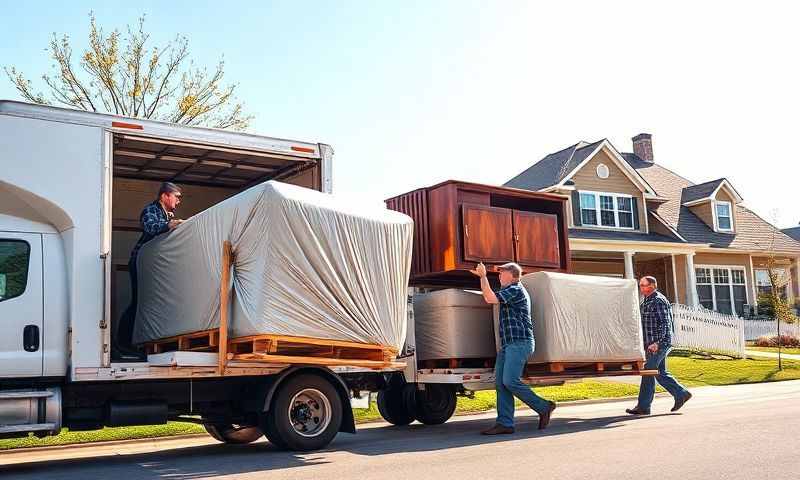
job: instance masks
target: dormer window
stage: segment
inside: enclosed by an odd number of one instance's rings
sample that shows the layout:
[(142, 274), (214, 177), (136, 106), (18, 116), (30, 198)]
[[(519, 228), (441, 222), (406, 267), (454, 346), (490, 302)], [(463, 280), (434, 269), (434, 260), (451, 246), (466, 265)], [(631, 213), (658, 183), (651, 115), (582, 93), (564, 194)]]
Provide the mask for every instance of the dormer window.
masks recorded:
[(721, 232), (733, 232), (733, 228), (732, 207), (731, 202), (721, 201), (715, 201), (715, 217), (716, 229)]

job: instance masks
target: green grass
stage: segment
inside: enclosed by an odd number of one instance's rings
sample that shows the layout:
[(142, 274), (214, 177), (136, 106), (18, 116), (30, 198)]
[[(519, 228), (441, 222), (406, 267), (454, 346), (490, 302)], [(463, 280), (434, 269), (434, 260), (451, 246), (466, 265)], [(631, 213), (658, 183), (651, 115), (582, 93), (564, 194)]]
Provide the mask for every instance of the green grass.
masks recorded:
[[(778, 353), (778, 347), (762, 347), (748, 346), (746, 350), (761, 351)], [(781, 350), (782, 353), (784, 353), (796, 355), (800, 355), (800, 348), (783, 347)]]
[[(800, 379), (800, 361), (783, 361), (784, 370), (778, 372), (776, 359), (727, 359), (677, 352), (668, 361), (670, 371), (686, 386), (693, 387), (712, 385), (726, 385)], [(109, 428), (94, 431), (80, 432), (62, 431), (60, 435), (39, 439), (34, 437), (0, 440), (0, 450), (16, 448), (61, 445), (119, 440), (162, 437), (190, 434), (205, 433), (204, 427), (196, 424), (179, 422), (171, 422), (165, 425)], [(561, 386), (539, 387), (534, 390), (544, 398), (558, 402), (592, 399), (628, 397), (637, 395), (639, 386), (623, 383), (616, 383), (609, 379), (589, 379), (568, 384)], [(488, 411), (496, 407), (495, 391), (476, 392), (473, 398), (459, 397), (456, 414), (464, 414)], [(369, 409), (356, 409), (354, 412), (357, 424), (381, 419), (374, 402)], [(518, 400), (517, 405), (523, 406)]]

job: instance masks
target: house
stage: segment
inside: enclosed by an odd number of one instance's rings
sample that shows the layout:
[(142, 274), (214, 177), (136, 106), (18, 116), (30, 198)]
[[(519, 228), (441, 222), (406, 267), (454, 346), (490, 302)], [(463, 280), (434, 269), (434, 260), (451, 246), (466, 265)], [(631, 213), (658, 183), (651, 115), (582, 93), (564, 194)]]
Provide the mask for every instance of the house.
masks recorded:
[(606, 139), (590, 143), (582, 141), (545, 157), (506, 183), (510, 187), (561, 194), (569, 197), (570, 218), (569, 233), (574, 273), (634, 278), (644, 275), (656, 276), (661, 290), (671, 301), (742, 316), (756, 301), (759, 294), (770, 290), (766, 267), (770, 256), (791, 278), (781, 291), (791, 301), (800, 296), (800, 243), (749, 210), (734, 185), (725, 177), (697, 184), (672, 171), (654, 157), (651, 135), (644, 133), (633, 137), (633, 153), (621, 153)]
[(782, 232), (789, 236), (798, 241), (800, 241), (800, 225), (798, 225), (798, 226), (785, 229), (782, 230)]

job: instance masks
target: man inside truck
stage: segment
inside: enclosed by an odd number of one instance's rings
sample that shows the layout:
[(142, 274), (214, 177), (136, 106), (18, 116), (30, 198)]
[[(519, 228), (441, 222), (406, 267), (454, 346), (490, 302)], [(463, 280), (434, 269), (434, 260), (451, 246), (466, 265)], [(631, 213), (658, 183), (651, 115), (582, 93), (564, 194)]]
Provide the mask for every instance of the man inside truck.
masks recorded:
[(140, 215), (140, 223), (142, 230), (142, 234), (132, 250), (128, 266), (130, 275), (131, 289), (131, 303), (120, 318), (116, 341), (112, 346), (112, 359), (116, 361), (139, 361), (144, 360), (144, 356), (132, 343), (133, 332), (137, 306), (138, 281), (137, 272), (137, 258), (140, 247), (158, 235), (165, 233), (177, 227), (184, 220), (174, 219), (174, 213), (181, 200), (182, 193), (180, 187), (170, 182), (163, 182), (159, 189), (157, 199), (145, 206)]
[(496, 292), (492, 290), (488, 280), (485, 264), (480, 263), (472, 273), (480, 277), (481, 289), (485, 301), (490, 304), (499, 304), (499, 324), (501, 348), (497, 355), (495, 369), (497, 400), (497, 418), (495, 426), (480, 433), (485, 435), (514, 434), (514, 395), (539, 414), (539, 430), (548, 426), (552, 412), (557, 407), (554, 402), (545, 400), (534, 393), (531, 388), (522, 382), (521, 377), (528, 359), (534, 350), (534, 339), (530, 297), (519, 281), (523, 270), (517, 263), (508, 263), (497, 267), (501, 289)]

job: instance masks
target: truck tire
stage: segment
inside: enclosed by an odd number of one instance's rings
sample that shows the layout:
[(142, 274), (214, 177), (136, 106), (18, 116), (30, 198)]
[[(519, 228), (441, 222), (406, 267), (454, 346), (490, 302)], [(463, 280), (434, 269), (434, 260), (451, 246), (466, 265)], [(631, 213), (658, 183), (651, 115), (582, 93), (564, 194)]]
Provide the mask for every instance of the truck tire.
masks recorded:
[(206, 431), (216, 440), (229, 444), (245, 444), (252, 443), (265, 435), (260, 428), (256, 426), (244, 426), (228, 424), (204, 424)]
[(268, 440), (279, 448), (298, 451), (309, 451), (323, 448), (329, 444), (339, 431), (343, 416), (342, 412), (343, 406), (342, 401), (334, 385), (328, 380), (318, 375), (302, 374), (288, 379), (280, 385), (272, 404), (262, 419), (261, 426)]
[(426, 425), (437, 425), (445, 423), (455, 412), (457, 401), (455, 389), (451, 385), (437, 384), (425, 384), (425, 390), (416, 390), (416, 407), (414, 413), (417, 420)]
[(392, 387), (378, 392), (377, 401), (378, 410), (383, 419), (392, 424), (398, 426), (404, 426), (413, 422), (415, 418), (413, 400), (414, 402), (414, 385), (405, 385), (397, 387)]

